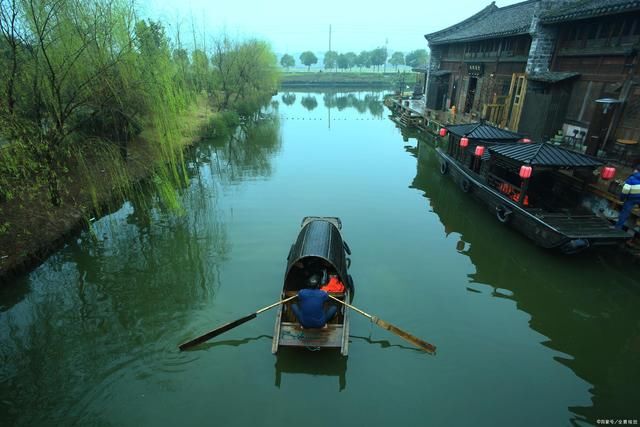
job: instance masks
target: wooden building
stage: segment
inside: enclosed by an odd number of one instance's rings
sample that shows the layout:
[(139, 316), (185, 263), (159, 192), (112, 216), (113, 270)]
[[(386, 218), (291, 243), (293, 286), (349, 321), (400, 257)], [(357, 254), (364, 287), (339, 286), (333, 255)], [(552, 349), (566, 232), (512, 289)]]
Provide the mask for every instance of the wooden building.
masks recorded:
[(526, 86), (525, 72), (532, 38), (529, 32), (538, 1), (532, 0), (501, 8), (496, 7), (494, 2), (479, 12), (467, 19), (446, 29), (426, 35), (431, 52), (427, 101), (427, 107), (435, 110), (450, 109), (455, 106), (458, 113), (469, 114), (474, 118), (485, 118), (503, 127), (517, 130)]
[[(587, 133), (585, 144), (587, 152), (594, 155), (603, 150), (606, 156), (625, 155), (630, 163), (639, 159), (637, 143), (640, 139), (640, 88), (638, 84), (638, 49), (640, 45), (640, 2), (625, 0), (584, 0), (545, 12), (540, 19), (541, 26), (555, 34), (553, 57), (547, 67), (553, 73), (574, 73), (578, 76), (570, 82), (570, 92), (566, 105), (562, 127), (565, 135)], [(603, 99), (617, 101), (609, 105), (595, 101)]]
[(483, 118), (500, 126), (526, 134), (537, 140), (547, 140), (559, 135), (565, 142), (570, 141), (575, 148), (591, 154), (609, 158), (616, 156), (630, 164), (640, 159), (640, 88), (637, 84), (638, 52), (640, 45), (640, 0), (530, 0), (500, 8), (493, 3), (469, 18), (448, 28), (425, 36), (431, 50), (426, 107), (435, 110), (447, 110), (453, 107), (471, 120)]

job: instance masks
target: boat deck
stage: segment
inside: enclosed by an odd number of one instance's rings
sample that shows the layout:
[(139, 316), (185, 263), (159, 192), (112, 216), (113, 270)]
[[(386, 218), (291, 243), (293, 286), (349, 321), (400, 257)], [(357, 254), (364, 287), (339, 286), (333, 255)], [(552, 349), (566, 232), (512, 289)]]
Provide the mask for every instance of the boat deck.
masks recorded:
[[(439, 148), (435, 149), (440, 157), (447, 161), (455, 175), (468, 178), (474, 182), (480, 198), (491, 206), (496, 206), (496, 196), (501, 200), (498, 204), (506, 205), (515, 212), (520, 211), (518, 215), (521, 221), (517, 227), (520, 231), (528, 235), (541, 246), (551, 248), (562, 244), (568, 240), (583, 239), (588, 240), (594, 245), (614, 244), (629, 239), (629, 234), (621, 230), (615, 228), (609, 220), (583, 209), (566, 209), (550, 211), (544, 209), (519, 206), (497, 189), (485, 181), (483, 177), (462, 165)], [(527, 231), (535, 230), (533, 234)], [(485, 198), (481, 195), (490, 195)]]
[(286, 322), (282, 322), (280, 330), (280, 335), (279, 344), (283, 346), (318, 347), (341, 347), (343, 343), (343, 325), (339, 324), (328, 324), (327, 328), (319, 329), (306, 329), (301, 327), (298, 323)]
[(526, 209), (531, 213), (543, 220), (552, 227), (566, 235), (573, 238), (629, 238), (628, 234), (623, 231), (617, 229), (605, 219), (592, 214), (572, 214), (571, 212), (555, 213), (545, 212), (541, 210), (531, 209)]

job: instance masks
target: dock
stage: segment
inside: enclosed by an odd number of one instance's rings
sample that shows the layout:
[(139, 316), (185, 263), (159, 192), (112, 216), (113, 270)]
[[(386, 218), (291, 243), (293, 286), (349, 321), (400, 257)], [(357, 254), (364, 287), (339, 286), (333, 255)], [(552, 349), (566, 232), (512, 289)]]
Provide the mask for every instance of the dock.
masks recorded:
[(428, 132), (433, 134), (437, 134), (440, 128), (449, 124), (455, 124), (472, 122), (477, 120), (476, 116), (461, 114), (457, 115), (447, 111), (437, 111), (426, 108), (424, 99), (411, 99), (392, 97), (385, 98), (385, 105), (393, 112), (392, 119), (398, 124), (408, 129), (415, 129), (424, 132)]

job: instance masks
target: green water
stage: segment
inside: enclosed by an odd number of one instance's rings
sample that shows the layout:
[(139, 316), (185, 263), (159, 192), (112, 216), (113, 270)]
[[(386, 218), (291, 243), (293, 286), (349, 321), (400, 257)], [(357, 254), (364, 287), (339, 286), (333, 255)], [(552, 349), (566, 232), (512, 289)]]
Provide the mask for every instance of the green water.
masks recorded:
[[(165, 211), (149, 200), (125, 202), (120, 210), (93, 223), (93, 232), (75, 237), (32, 272), (0, 291), (0, 425), (94, 425), (133, 426), (216, 425), (225, 426), (302, 424), (306, 426), (349, 425), (522, 426), (595, 425), (598, 419), (640, 419), (637, 390), (640, 385), (640, 289), (637, 269), (618, 256), (602, 251), (569, 258), (545, 251), (497, 222), (494, 216), (440, 174), (432, 144), (404, 136), (385, 115), (381, 93), (359, 92), (335, 94), (298, 92), (277, 96), (277, 123), (262, 122), (246, 140), (202, 142), (189, 156), (190, 185), (180, 193), (186, 212), (182, 217)], [(354, 314), (349, 358), (344, 359), (329, 351), (285, 351), (274, 357), (270, 352), (274, 310), (192, 351), (179, 353), (177, 344), (278, 300), (286, 256), (304, 215), (330, 215), (342, 218), (344, 236), (353, 250), (351, 271), (356, 285), (355, 305), (439, 346), (437, 356), (428, 356)], [(156, 206), (148, 216), (143, 205)]]

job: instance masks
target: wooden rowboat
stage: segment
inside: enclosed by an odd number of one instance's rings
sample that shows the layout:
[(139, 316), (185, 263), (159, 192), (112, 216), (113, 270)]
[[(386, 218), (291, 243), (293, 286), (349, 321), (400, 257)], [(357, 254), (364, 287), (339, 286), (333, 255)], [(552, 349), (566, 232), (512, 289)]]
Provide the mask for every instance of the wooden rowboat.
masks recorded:
[[(289, 252), (281, 297), (282, 300), (295, 295), (305, 286), (306, 277), (324, 268), (331, 274), (335, 274), (344, 285), (344, 292), (329, 292), (329, 294), (345, 302), (351, 302), (354, 294), (353, 280), (348, 273), (350, 249), (342, 237), (341, 232), (342, 225), (340, 219), (335, 217), (306, 217), (302, 220), (301, 229), (295, 242)], [(280, 347), (286, 346), (315, 348), (339, 348), (342, 355), (347, 357), (349, 340), (349, 311), (344, 305), (331, 301), (325, 303), (339, 305), (337, 313), (324, 329), (314, 329), (302, 328), (290, 308), (293, 301), (282, 304), (277, 311), (272, 347), (272, 353), (276, 354)]]

